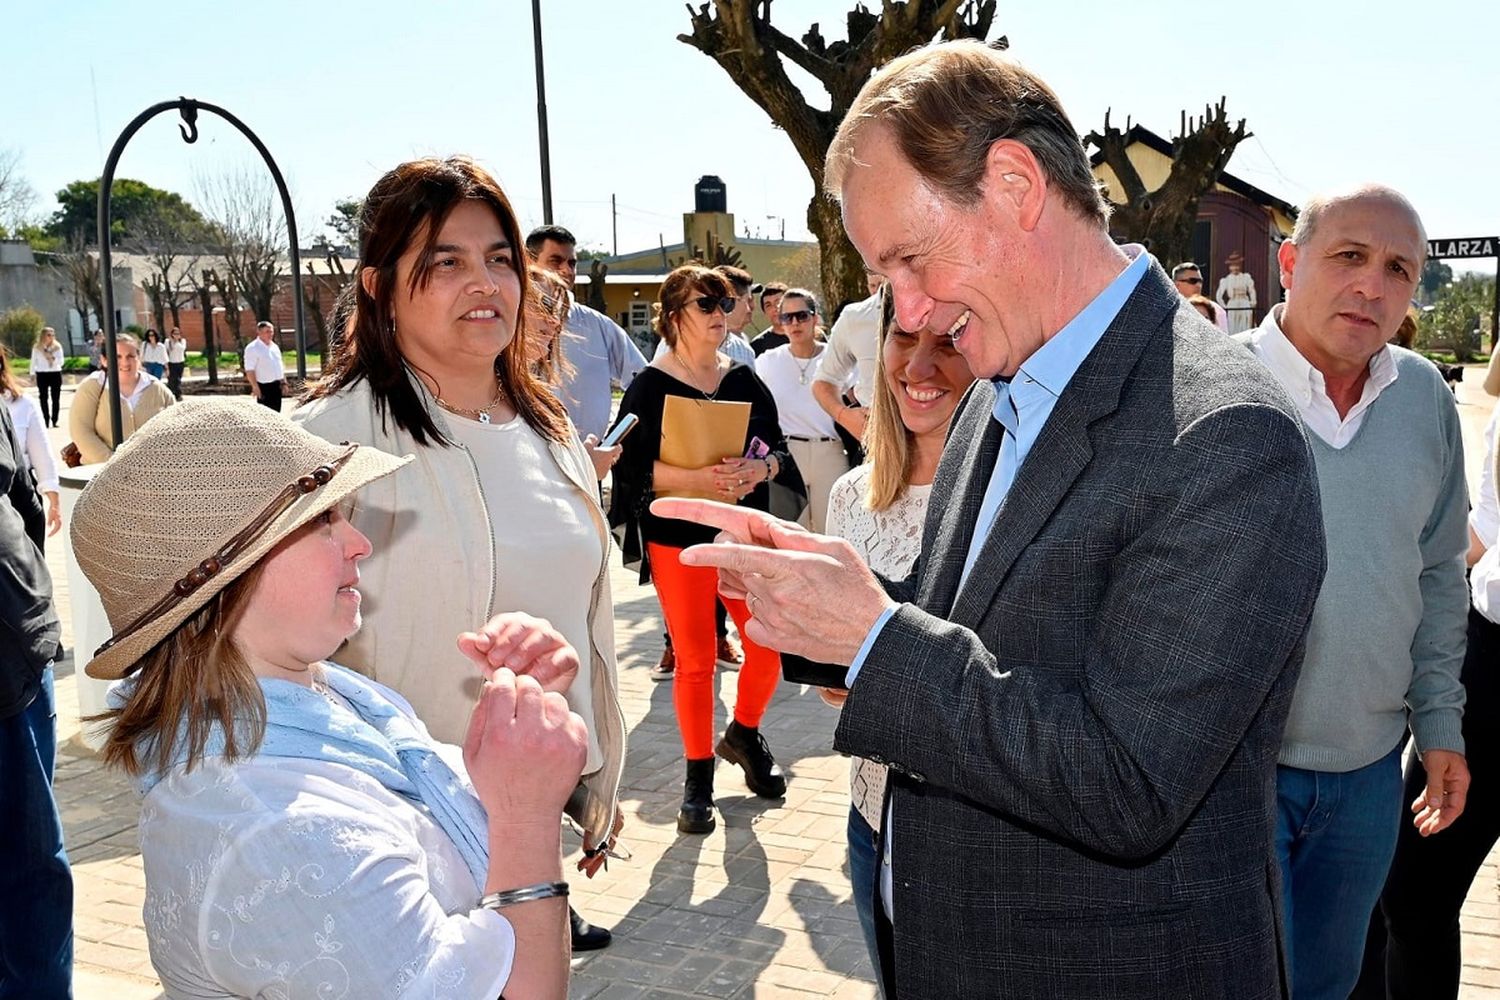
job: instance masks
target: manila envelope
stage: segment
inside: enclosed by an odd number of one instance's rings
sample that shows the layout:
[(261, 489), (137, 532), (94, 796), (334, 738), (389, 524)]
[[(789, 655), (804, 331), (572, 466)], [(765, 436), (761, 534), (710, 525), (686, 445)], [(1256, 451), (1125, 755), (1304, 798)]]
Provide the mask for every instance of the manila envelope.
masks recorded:
[[(663, 462), (680, 468), (697, 469), (720, 463), (726, 457), (744, 453), (751, 407), (748, 402), (720, 401), (669, 395), (664, 400), (659, 458)], [(723, 499), (716, 494), (691, 491), (670, 491), (656, 490), (657, 497), (679, 497), (703, 499)]]

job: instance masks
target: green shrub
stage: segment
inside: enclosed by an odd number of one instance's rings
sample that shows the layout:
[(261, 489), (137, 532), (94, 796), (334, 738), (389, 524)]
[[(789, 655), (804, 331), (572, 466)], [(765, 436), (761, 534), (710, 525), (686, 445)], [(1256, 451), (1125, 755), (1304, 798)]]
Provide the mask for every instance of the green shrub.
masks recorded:
[(36, 309), (28, 305), (22, 305), (0, 313), (0, 340), (13, 357), (24, 357), (28, 359), (33, 345), (46, 324), (43, 315)]

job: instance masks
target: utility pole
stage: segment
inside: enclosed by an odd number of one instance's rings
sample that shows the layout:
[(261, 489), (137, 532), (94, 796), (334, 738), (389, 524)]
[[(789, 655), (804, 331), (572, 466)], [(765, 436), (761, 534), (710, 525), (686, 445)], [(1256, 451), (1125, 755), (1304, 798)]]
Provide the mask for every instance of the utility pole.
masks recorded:
[(617, 215), (616, 200), (616, 196), (612, 192), (611, 199), (612, 225), (612, 256), (618, 256)]
[(550, 155), (545, 90), (540, 0), (532, 0), (534, 36), (534, 58), (537, 87), (537, 104), (544, 224), (553, 224), (552, 197), (550, 171)]

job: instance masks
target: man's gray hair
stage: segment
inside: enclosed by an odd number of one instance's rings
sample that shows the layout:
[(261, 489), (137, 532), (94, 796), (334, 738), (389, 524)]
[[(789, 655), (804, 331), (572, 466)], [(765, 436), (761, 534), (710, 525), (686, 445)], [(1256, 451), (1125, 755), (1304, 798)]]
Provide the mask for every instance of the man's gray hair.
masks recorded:
[(888, 129), (903, 157), (928, 183), (954, 203), (969, 208), (979, 201), (990, 147), (1000, 139), (1013, 139), (1029, 148), (1050, 184), (1076, 214), (1105, 226), (1111, 209), (1092, 170), (1084, 146), (1052, 89), (1012, 58), (975, 40), (964, 40), (927, 46), (890, 62), (871, 78), (858, 94), (829, 148), (825, 162), (825, 190), (837, 199), (849, 168), (855, 164), (854, 146), (862, 130), (872, 122)]

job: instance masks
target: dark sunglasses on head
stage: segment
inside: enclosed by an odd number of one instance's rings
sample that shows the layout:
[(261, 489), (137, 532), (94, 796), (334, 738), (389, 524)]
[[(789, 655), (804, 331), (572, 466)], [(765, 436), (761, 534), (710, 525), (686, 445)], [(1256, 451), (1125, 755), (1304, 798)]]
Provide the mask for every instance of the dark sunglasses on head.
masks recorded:
[(727, 314), (735, 308), (736, 299), (732, 297), (701, 296), (691, 300), (702, 313), (710, 315), (716, 311), (721, 311)]
[(780, 318), (783, 323), (796, 322), (801, 322), (811, 319), (815, 314), (810, 311), (805, 309), (791, 312), (784, 312), (780, 313)]

